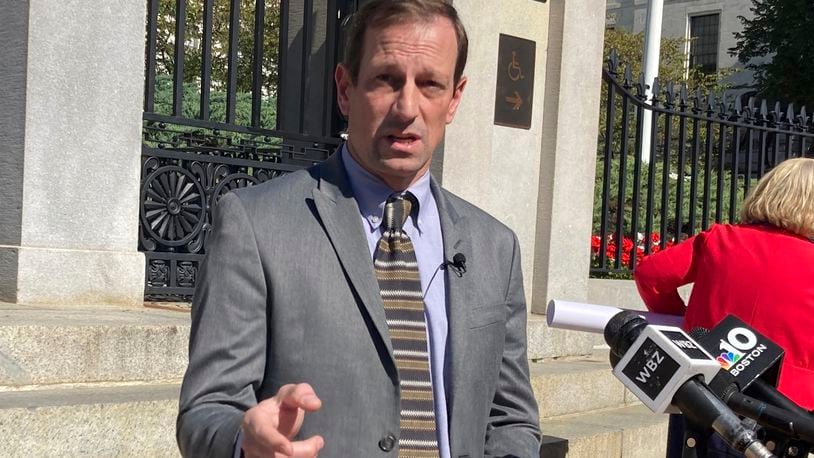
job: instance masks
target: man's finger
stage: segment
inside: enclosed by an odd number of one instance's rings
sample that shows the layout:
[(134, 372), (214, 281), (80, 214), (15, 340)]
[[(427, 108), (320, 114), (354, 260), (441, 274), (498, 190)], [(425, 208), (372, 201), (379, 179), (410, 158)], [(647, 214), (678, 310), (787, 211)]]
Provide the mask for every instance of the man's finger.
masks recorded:
[[(281, 432), (273, 425), (264, 422), (247, 429), (244, 425), (244, 444), (246, 452), (258, 452), (256, 456), (267, 456), (269, 451), (278, 452), (286, 456), (292, 456), (294, 452), (294, 448), (293, 444), (286, 435)], [(246, 453), (252, 457), (253, 454)]]
[(321, 406), (321, 401), (316, 394), (312, 387), (307, 383), (301, 383), (296, 385), (286, 385), (280, 388), (275, 396), (280, 403), (281, 409), (290, 409), (301, 408), (306, 411), (317, 411)]
[(324, 439), (320, 436), (313, 436), (305, 440), (292, 442), (294, 452), (293, 454), (293, 458), (314, 458), (324, 446)]
[(279, 390), (276, 396), (279, 403), (279, 422), (277, 426), (280, 432), (292, 438), (299, 432), (306, 412), (312, 412), (318, 410), (321, 406), (321, 401), (316, 395), (312, 387), (306, 383), (302, 383), (292, 387), (287, 385), (283, 389)]

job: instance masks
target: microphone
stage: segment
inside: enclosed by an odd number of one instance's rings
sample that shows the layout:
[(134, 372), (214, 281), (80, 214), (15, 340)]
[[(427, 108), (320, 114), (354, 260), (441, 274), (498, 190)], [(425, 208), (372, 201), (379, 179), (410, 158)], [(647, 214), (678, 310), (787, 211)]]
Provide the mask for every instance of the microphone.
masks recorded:
[(690, 334), (697, 338), (699, 344), (716, 357), (725, 372), (731, 376), (742, 392), (758, 380), (764, 380), (775, 386), (778, 378), (780, 365), (784, 352), (778, 345), (756, 331), (743, 321), (732, 315), (729, 315), (710, 331), (704, 328), (694, 328)]
[(804, 409), (779, 392), (775, 387), (783, 350), (773, 342), (750, 327), (744, 322), (731, 315), (720, 322), (711, 332), (704, 328), (694, 328), (690, 334), (696, 338), (700, 345), (713, 354), (724, 350), (717, 359), (723, 368), (709, 385), (734, 412), (753, 419), (760, 424), (787, 437), (802, 440), (814, 445), (814, 418)]
[(729, 446), (749, 457), (771, 457), (775, 456), (756, 438), (755, 432), (743, 426), (740, 420), (704, 383), (720, 371), (720, 364), (679, 327), (651, 325), (634, 311), (622, 311), (611, 317), (603, 333), (606, 341), (615, 355), (621, 358), (613, 371), (614, 375), (648, 407), (655, 412), (668, 412), (671, 405), (675, 406), (694, 424), (715, 430)]
[(461, 253), (454, 253), (452, 261), (445, 260), (436, 268), (431, 277), (425, 290), (422, 295), (422, 299), (425, 298), (428, 291), (437, 274), (441, 270), (445, 270), (452, 266), (454, 272), (457, 277), (461, 278), (466, 271), (466, 257)]
[(622, 311), (630, 311), (644, 318), (648, 323), (680, 327), (683, 321), (683, 316), (661, 314), (643, 311), (628, 310), (610, 306), (566, 301), (553, 299), (548, 302), (546, 313), (546, 320), (549, 327), (602, 334), (611, 318)]
[(467, 271), (466, 266), (466, 256), (459, 252), (453, 255), (452, 261), (446, 260), (441, 264), (446, 268), (452, 267), (455, 274), (460, 278)]

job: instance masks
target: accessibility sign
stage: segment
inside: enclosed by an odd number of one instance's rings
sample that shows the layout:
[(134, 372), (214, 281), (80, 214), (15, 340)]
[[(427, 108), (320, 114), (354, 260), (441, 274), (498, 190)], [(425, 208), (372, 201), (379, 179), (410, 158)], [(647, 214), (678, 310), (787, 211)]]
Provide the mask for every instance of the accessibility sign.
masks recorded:
[(536, 42), (504, 34), (499, 34), (498, 63), (494, 123), (498, 125), (518, 128), (529, 129), (531, 125), (535, 62)]

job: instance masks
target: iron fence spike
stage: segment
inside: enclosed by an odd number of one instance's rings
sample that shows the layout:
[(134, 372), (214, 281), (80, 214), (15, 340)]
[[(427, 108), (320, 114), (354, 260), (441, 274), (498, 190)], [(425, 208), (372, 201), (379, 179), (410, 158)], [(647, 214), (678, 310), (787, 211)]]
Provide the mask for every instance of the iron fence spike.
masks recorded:
[(666, 84), (665, 101), (665, 107), (669, 107), (668, 108), (673, 106), (674, 96), (674, 84), (672, 81), (668, 81)]
[(637, 97), (642, 100), (646, 99), (646, 92), (649, 87), (645, 82), (643, 74), (640, 74), (636, 85)]
[(653, 84), (651, 90), (651, 101), (654, 107), (658, 104), (661, 89), (661, 85), (658, 77), (654, 77)]
[(613, 75), (617, 75), (618, 63), (618, 53), (614, 47), (610, 52), (607, 62), (608, 66), (608, 71)]
[(632, 86), (632, 79), (633, 81), (631, 65), (627, 64), (625, 67), (623, 85), (626, 89), (630, 89)]

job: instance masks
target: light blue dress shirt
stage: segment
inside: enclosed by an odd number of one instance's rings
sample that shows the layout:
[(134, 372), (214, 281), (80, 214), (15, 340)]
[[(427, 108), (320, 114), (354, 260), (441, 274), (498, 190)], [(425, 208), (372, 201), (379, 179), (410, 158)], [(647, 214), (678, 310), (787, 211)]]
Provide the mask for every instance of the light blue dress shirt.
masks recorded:
[[(413, 194), (419, 203), (419, 211), (406, 221), (403, 228), (412, 241), (418, 263), (422, 289), (424, 294), (432, 382), (436, 416), (439, 450), (442, 458), (450, 458), (447, 410), (444, 377), (445, 354), (448, 329), (446, 306), (446, 277), (442, 267), (444, 262), (443, 241), (437, 205), (430, 188), (430, 175), (428, 171), (407, 190)], [(343, 163), (360, 211), (362, 226), (366, 235), (372, 259), (381, 234), (380, 228), (385, 202), (394, 191), (379, 179), (361, 167), (348, 152), (346, 143), (341, 150)]]

